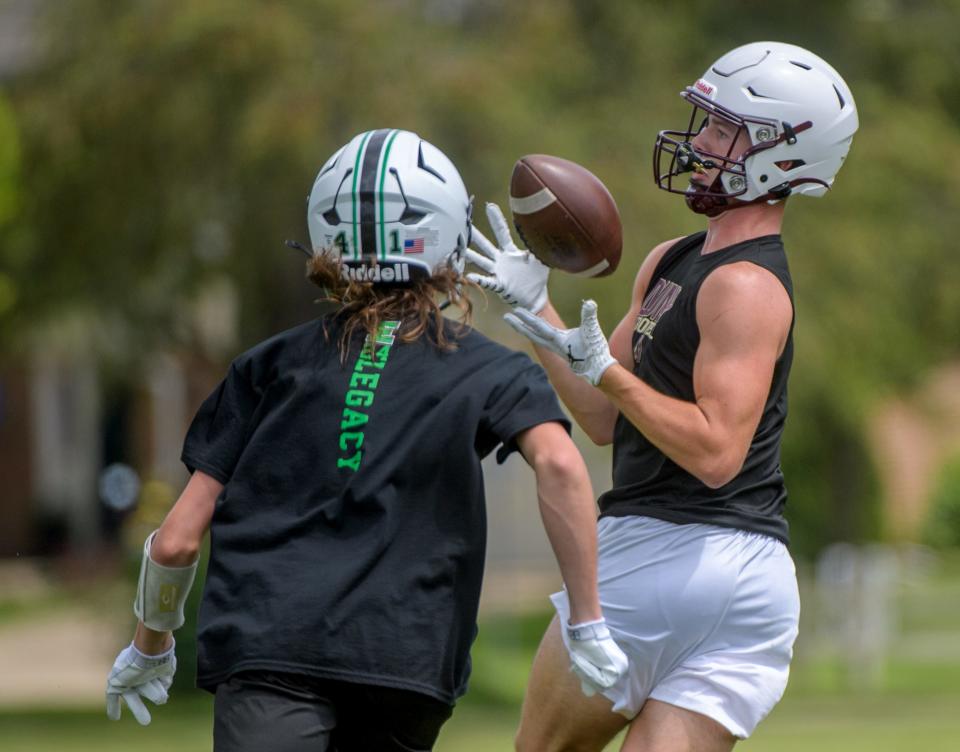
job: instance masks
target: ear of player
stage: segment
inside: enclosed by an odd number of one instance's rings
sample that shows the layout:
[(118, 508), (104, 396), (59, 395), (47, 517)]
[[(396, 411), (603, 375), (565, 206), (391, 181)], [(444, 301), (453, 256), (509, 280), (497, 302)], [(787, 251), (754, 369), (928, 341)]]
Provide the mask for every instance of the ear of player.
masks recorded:
[(511, 327), (537, 344), (565, 358), (573, 372), (597, 387), (605, 371), (618, 362), (610, 353), (609, 344), (600, 327), (597, 317), (597, 303), (591, 299), (582, 303), (580, 326), (570, 329), (559, 329), (527, 310), (519, 307), (504, 315), (504, 319)]

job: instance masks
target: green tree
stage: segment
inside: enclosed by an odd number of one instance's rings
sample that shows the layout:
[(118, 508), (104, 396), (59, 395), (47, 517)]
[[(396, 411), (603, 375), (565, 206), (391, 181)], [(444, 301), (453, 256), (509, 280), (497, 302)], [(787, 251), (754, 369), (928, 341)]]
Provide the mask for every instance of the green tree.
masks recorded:
[[(20, 140), (15, 116), (6, 99), (0, 93), (0, 229), (7, 225), (16, 212), (19, 198), (19, 182)], [(15, 280), (8, 270), (14, 261), (4, 247), (0, 247), (0, 304), (0, 320), (15, 308), (18, 292)]]
[[(831, 539), (876, 537), (880, 493), (866, 435), (867, 418), (879, 401), (916, 383), (931, 366), (957, 356), (960, 276), (954, 242), (960, 231), (960, 64), (953, 34), (960, 16), (958, 1), (809, 3), (802, 14), (775, 5), (562, 0), (443, 2), (436, 0), (303, 0), (271, 4), (252, 0), (68, 0), (46, 4), (41, 61), (11, 82), (8, 92), (19, 135), (19, 198), (10, 221), (0, 227), (0, 345), (33, 325), (64, 315), (84, 315), (112, 357), (131, 361), (158, 346), (190, 345), (192, 333), (184, 314), (197, 290), (212, 278), (228, 276), (240, 290), (243, 345), (313, 314), (300, 259), (282, 246), (283, 238), (305, 236), (304, 199), (319, 163), (357, 131), (387, 125), (415, 130), (451, 154), (476, 196), (478, 224), (484, 225), (482, 201), (506, 202), (510, 168), (525, 153), (555, 153), (586, 164), (608, 184), (621, 210), (626, 245), (620, 272), (601, 281), (555, 275), (551, 293), (570, 320), (586, 295), (601, 300), (600, 319), (608, 333), (628, 306), (634, 271), (655, 243), (703, 226), (678, 200), (653, 188), (649, 161), (656, 131), (685, 123), (689, 111), (676, 94), (714, 58), (736, 44), (764, 37), (793, 41), (820, 53), (844, 73), (856, 96), (862, 123), (847, 164), (826, 200), (792, 200), (784, 232), (797, 288), (796, 351), (784, 458), (797, 551), (812, 552)], [(0, 108), (0, 135), (10, 132)], [(0, 213), (4, 169), (0, 160)]]
[(924, 536), (927, 543), (940, 548), (953, 547), (960, 547), (960, 454), (954, 454), (943, 466), (931, 500), (930, 513), (925, 525)]

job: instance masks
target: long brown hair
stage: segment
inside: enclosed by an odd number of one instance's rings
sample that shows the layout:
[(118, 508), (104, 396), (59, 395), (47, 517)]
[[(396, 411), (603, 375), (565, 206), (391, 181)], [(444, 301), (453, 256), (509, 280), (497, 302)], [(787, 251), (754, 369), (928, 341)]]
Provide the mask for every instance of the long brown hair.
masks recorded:
[[(323, 296), (318, 302), (329, 302), (339, 306), (336, 317), (342, 324), (338, 345), (342, 362), (347, 358), (352, 338), (358, 330), (374, 338), (382, 321), (402, 321), (398, 334), (401, 342), (412, 342), (425, 335), (437, 348), (449, 351), (457, 348), (456, 339), (466, 332), (472, 321), (472, 302), (464, 293), (464, 288), (474, 285), (451, 269), (436, 272), (429, 278), (418, 279), (406, 286), (376, 286), (370, 282), (345, 278), (340, 260), (336, 256), (316, 252), (307, 262), (307, 278), (323, 290)], [(460, 315), (451, 338), (443, 325), (444, 319), (442, 311), (449, 304), (459, 309)]]

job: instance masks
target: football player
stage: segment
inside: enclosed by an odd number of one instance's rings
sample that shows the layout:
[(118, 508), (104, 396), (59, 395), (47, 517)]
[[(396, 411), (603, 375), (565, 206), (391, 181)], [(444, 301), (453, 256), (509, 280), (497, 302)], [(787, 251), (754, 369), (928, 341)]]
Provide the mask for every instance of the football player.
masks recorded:
[(639, 267), (628, 311), (607, 341), (597, 322), (595, 302), (583, 302), (580, 326), (567, 328), (547, 299), (548, 268), (514, 245), (500, 209), (488, 205), (488, 216), (499, 248), (475, 231), (470, 257), (484, 273), (469, 276), (517, 307), (505, 317), (515, 329), (530, 338), (558, 393), (584, 431), (598, 444), (613, 444), (613, 488), (599, 498), (599, 580), (601, 604), (609, 630), (630, 659), (630, 670), (611, 687), (588, 699), (567, 673), (568, 651), (576, 646), (563, 626), (571, 619), (569, 590), (552, 596), (557, 616), (544, 638), (535, 662), (517, 741), (519, 750), (600, 750), (626, 725), (625, 752), (724, 752), (749, 735), (783, 695), (798, 626), (799, 600), (784, 508), (787, 493), (780, 465), (780, 446), (787, 406), (787, 383), (793, 351), (793, 289), (780, 232), (785, 209), (794, 196), (822, 196), (831, 187), (859, 124), (854, 99), (840, 75), (819, 56), (794, 45), (757, 41), (723, 55), (681, 95), (693, 109), (686, 129), (660, 132), (653, 152), (657, 187), (682, 196), (690, 209), (706, 219), (706, 230), (656, 245)]
[[(569, 595), (570, 667), (592, 689), (609, 688), (626, 670), (626, 658), (608, 635), (596, 591), (596, 511), (587, 471), (545, 374), (528, 356), (508, 350), (471, 329), (462, 276), (472, 204), (457, 169), (442, 152), (410, 131), (383, 129), (359, 134), (323, 164), (308, 199), (309, 276), (337, 306), (334, 312), (272, 337), (236, 358), (221, 384), (201, 406), (187, 433), (182, 458), (193, 477), (159, 529), (146, 540), (135, 607), (139, 623), (133, 642), (117, 656), (107, 684), (107, 715), (119, 719), (122, 699), (142, 724), (151, 718), (141, 698), (164, 703), (176, 666), (172, 631), (184, 623), (183, 611), (204, 534), (210, 529), (210, 555), (198, 625), (198, 685), (214, 693), (214, 749), (220, 752), (429, 750), (467, 685), (484, 561), (486, 526), (481, 459), (495, 449), (500, 462), (517, 449), (534, 470), (542, 518)], [(445, 300), (462, 310), (459, 324), (440, 315)]]

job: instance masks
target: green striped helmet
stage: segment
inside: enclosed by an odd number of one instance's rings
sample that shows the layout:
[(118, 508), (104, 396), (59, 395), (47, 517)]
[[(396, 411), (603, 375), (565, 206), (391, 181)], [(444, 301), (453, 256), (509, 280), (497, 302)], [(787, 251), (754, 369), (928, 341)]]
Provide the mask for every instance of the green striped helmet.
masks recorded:
[(389, 284), (403, 284), (451, 265), (459, 274), (463, 270), (464, 252), (469, 241), (471, 201), (456, 167), (441, 151), (412, 132), (394, 129), (379, 129), (359, 134), (332, 156), (319, 171), (308, 200), (308, 227), (314, 253), (335, 253), (343, 260), (345, 275), (357, 279)]

